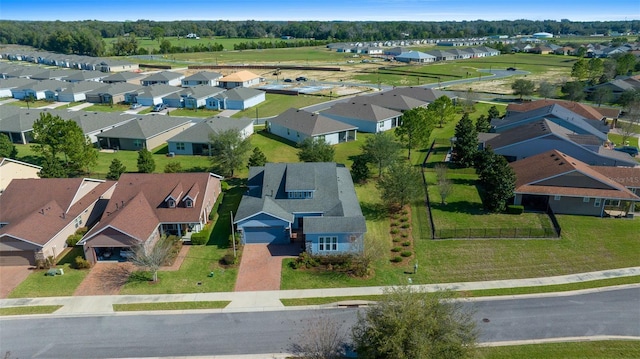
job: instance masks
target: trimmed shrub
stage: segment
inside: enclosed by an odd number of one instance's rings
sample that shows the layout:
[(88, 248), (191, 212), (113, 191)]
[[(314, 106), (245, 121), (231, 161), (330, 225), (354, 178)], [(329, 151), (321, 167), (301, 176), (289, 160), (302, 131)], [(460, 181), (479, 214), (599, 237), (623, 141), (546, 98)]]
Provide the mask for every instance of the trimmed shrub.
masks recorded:
[(392, 234), (398, 234), (399, 232), (399, 230), (395, 228), (393, 229), (391, 229), (390, 232)]
[(398, 222), (392, 221), (390, 224), (391, 227), (396, 227), (400, 224)]
[(202, 231), (195, 233), (194, 232), (191, 236), (191, 243), (194, 245), (202, 245), (206, 244), (209, 240), (213, 227), (211, 224), (207, 224)]
[(82, 236), (81, 234), (76, 234), (78, 233), (70, 235), (67, 239), (66, 242), (66, 243), (69, 247), (73, 247), (81, 240)]
[(412, 254), (412, 252), (410, 251), (403, 251), (401, 254), (402, 257), (410, 257)]
[(221, 260), (222, 263), (229, 266), (237, 264), (237, 258), (231, 253), (226, 253)]
[(91, 267), (91, 266), (90, 262), (81, 256), (77, 256), (74, 261), (74, 268), (79, 269), (87, 269)]
[(518, 215), (523, 213), (524, 211), (524, 206), (522, 205), (508, 205), (506, 211), (506, 213), (511, 214), (516, 214)]
[(401, 236), (403, 238), (408, 238), (408, 233), (404, 232), (406, 233), (402, 233)]
[(399, 212), (403, 215), (407, 215), (408, 214), (408, 210), (404, 209)]
[(411, 225), (408, 223), (403, 223), (401, 226), (401, 228), (405, 229), (410, 228)]
[(392, 258), (391, 259), (390, 261), (394, 263), (399, 263), (403, 261), (403, 258), (400, 256), (396, 256)]
[(399, 219), (401, 223), (402, 222), (408, 222), (408, 217), (406, 216), (404, 216)]
[(390, 250), (393, 252), (398, 252), (402, 251), (402, 248), (400, 247), (394, 247)]
[(222, 192), (218, 197), (208, 217), (209, 220), (213, 220), (214, 219), (220, 205), (221, 204), (224, 197), (224, 192)]
[(403, 246), (407, 247), (411, 245), (411, 241), (406, 241), (402, 243), (402, 247)]
[(393, 237), (395, 238), (392, 238), (392, 240), (395, 244), (396, 243), (401, 241), (401, 239), (397, 237)]
[(78, 228), (75, 233), (76, 234), (80, 235), (81, 237), (83, 236), (88, 232), (89, 228), (85, 226)]

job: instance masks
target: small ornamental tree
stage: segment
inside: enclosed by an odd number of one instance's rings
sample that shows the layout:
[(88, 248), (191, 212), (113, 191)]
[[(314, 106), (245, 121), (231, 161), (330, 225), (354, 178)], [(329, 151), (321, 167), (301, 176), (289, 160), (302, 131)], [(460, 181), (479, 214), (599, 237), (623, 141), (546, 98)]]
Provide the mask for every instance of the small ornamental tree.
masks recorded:
[(535, 89), (535, 85), (533, 81), (522, 79), (518, 79), (514, 81), (511, 87), (515, 95), (519, 96), (520, 100), (522, 100), (524, 96), (529, 96), (533, 94)]
[(335, 149), (328, 143), (323, 139), (314, 139), (309, 137), (304, 140), (299, 144), (299, 148), (298, 157), (300, 161), (305, 162), (333, 162), (335, 153)]
[(419, 169), (404, 161), (396, 161), (388, 167), (379, 180), (377, 185), (381, 192), (381, 198), (390, 210), (395, 210), (402, 208), (413, 199), (421, 195), (423, 191), (423, 187), (422, 178)]
[(248, 167), (260, 167), (264, 166), (267, 162), (267, 159), (265, 155), (261, 150), (260, 148), (256, 147), (254, 147), (253, 151), (248, 161)]
[(217, 133), (215, 132), (210, 135), (210, 142), (213, 150), (212, 161), (214, 166), (218, 166), (221, 172), (228, 174), (233, 177), (236, 170), (240, 170), (246, 164), (248, 152), (251, 150), (251, 144), (249, 138), (243, 138), (241, 132), (237, 129), (230, 129)]
[(351, 167), (351, 172), (352, 178), (355, 183), (365, 183), (370, 176), (370, 172), (367, 159), (365, 155), (359, 155), (355, 157)]
[(9, 137), (5, 134), (0, 134), (0, 157), (15, 159), (17, 155), (17, 151), (16, 147), (11, 141)]
[(401, 122), (400, 126), (396, 127), (395, 132), (406, 146), (408, 150), (408, 159), (411, 159), (411, 150), (414, 148), (419, 148), (426, 145), (430, 136), (434, 126), (430, 116), (428, 110), (422, 107), (418, 107), (407, 111), (405, 111), (401, 118)]
[(372, 136), (368, 137), (362, 147), (362, 156), (370, 162), (374, 163), (378, 170), (378, 177), (382, 174), (383, 170), (398, 159), (400, 151), (400, 144), (395, 139), (393, 135), (388, 132), (379, 132)]
[(551, 83), (546, 81), (542, 81), (539, 85), (537, 91), (537, 92), (539, 96), (544, 98), (545, 99), (550, 98), (554, 98), (556, 95), (557, 90), (557, 86)]
[(181, 163), (177, 161), (171, 161), (165, 165), (164, 172), (165, 173), (177, 173), (182, 172), (182, 170)]
[(154, 172), (156, 166), (154, 160), (150, 151), (145, 148), (138, 151), (138, 155), (137, 164), (138, 172), (143, 173), (150, 173)]
[(122, 173), (126, 172), (126, 168), (119, 159), (115, 158), (114, 158), (111, 163), (110, 165), (108, 174), (106, 176), (107, 179), (112, 180), (118, 180)]
[(429, 111), (430, 117), (439, 123), (439, 127), (442, 128), (444, 124), (450, 121), (455, 117), (456, 111), (455, 107), (453, 103), (449, 97), (443, 95), (428, 105), (427, 110)]

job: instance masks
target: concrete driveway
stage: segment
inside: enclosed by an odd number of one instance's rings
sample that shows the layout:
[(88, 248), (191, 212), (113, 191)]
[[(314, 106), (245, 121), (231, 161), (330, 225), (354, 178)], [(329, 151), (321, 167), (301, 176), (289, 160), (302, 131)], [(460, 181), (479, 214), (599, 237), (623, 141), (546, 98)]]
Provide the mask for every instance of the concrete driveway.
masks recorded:
[(27, 277), (31, 273), (30, 266), (0, 266), (0, 298), (7, 298), (10, 292), (14, 290), (18, 285), (24, 281)]

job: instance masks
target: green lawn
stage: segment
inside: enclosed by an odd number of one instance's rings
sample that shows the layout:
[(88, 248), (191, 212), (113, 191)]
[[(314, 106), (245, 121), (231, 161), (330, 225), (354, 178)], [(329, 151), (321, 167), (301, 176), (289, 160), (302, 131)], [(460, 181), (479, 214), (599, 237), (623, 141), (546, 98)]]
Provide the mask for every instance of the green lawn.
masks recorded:
[(61, 268), (64, 272), (64, 275), (49, 276), (45, 276), (46, 270), (35, 270), (15, 289), (9, 294), (9, 298), (22, 298), (43, 297), (66, 296), (71, 296), (80, 283), (81, 283), (89, 272), (89, 270), (79, 270), (71, 268), (71, 264), (77, 256), (83, 256), (82, 247), (77, 247), (72, 250), (68, 251), (58, 262), (57, 268)]
[(198, 110), (192, 109), (181, 108), (179, 109), (175, 109), (170, 111), (170, 116), (196, 117), (201, 118), (207, 118), (212, 117), (218, 115), (221, 111), (205, 109), (196, 109)]
[(111, 105), (107, 104), (95, 104), (93, 105), (83, 109), (83, 111), (90, 112), (123, 112), (130, 109), (130, 105), (126, 104), (115, 104)]
[(140, 273), (134, 274), (121, 290), (120, 294), (165, 294), (233, 291), (238, 270), (237, 266), (226, 268), (219, 263), (224, 255), (231, 252), (229, 238), (230, 232), (230, 212), (235, 211), (245, 190), (243, 187), (234, 187), (225, 193), (224, 198), (217, 211), (217, 218), (209, 242), (205, 245), (191, 247), (179, 271), (162, 271), (158, 273), (159, 282), (155, 283), (150, 282), (148, 273)]
[[(617, 146), (623, 146), (623, 136), (618, 134), (613, 133), (609, 133), (608, 135), (608, 139)], [(639, 141), (638, 137), (632, 136), (627, 138), (627, 142), (628, 141), (630, 146), (633, 146), (638, 147)]]
[(16, 307), (0, 308), (0, 316), (22, 315), (45, 314), (50, 314), (54, 312), (62, 307), (62, 305), (44, 305), (42, 306), (30, 306)]
[(633, 340), (626, 341), (594, 341), (538, 344), (495, 347), (486, 347), (478, 348), (476, 358), (481, 359), (501, 359), (524, 358), (567, 359), (597, 358), (600, 359), (615, 359), (640, 358), (640, 342)]
[(145, 311), (168, 310), (188, 310), (211, 309), (218, 309), (226, 307), (231, 301), (191, 301), (189, 302), (163, 302), (143, 303), (121, 304), (113, 304), (114, 311)]
[(320, 96), (308, 95), (301, 95), (295, 96), (291, 95), (271, 94), (267, 93), (264, 102), (245, 110), (240, 111), (231, 117), (238, 118), (244, 117), (253, 118), (257, 118), (270, 117), (278, 115), (290, 108), (300, 108), (305, 107), (323, 102), (328, 101), (328, 98)]

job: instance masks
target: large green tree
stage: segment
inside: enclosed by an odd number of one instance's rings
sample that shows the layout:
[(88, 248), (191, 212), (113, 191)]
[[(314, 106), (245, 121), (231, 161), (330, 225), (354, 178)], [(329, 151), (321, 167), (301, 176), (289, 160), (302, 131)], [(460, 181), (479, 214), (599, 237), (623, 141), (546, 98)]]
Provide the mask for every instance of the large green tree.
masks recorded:
[(537, 91), (537, 92), (539, 96), (544, 98), (545, 99), (549, 98), (553, 98), (556, 96), (557, 90), (557, 86), (547, 81), (542, 81), (539, 85)]
[(594, 102), (600, 107), (602, 103), (605, 103), (611, 100), (613, 96), (613, 92), (612, 92), (611, 88), (604, 86), (599, 86), (594, 89), (594, 90), (590, 95), (590, 99)]
[(299, 160), (303, 162), (334, 162), (335, 150), (331, 145), (321, 138), (315, 139), (308, 137), (299, 144), (299, 148), (298, 155)]
[(8, 158), (15, 159), (17, 155), (17, 151), (16, 147), (11, 141), (9, 137), (5, 134), (0, 134), (0, 157), (4, 157)]
[(479, 176), (479, 180), (483, 190), (483, 203), (486, 209), (493, 212), (499, 212), (505, 210), (509, 200), (514, 196), (516, 177), (513, 169), (504, 157), (495, 153), (490, 149), (486, 149), (479, 153), (476, 160), (476, 171)]
[(424, 192), (423, 183), (421, 174), (419, 169), (406, 161), (396, 161), (390, 165), (380, 178), (377, 185), (381, 192), (381, 198), (390, 210), (396, 210), (403, 207), (411, 201), (419, 196)]
[(141, 148), (138, 152), (137, 164), (138, 172), (143, 173), (152, 173), (155, 171), (156, 165), (151, 152), (145, 148)]
[(588, 78), (589, 72), (588, 60), (584, 59), (585, 58), (580, 58), (579, 60), (574, 63), (572, 67), (571, 76), (575, 78), (579, 81), (581, 81), (587, 78)]
[(522, 100), (524, 96), (529, 96), (533, 94), (535, 89), (535, 85), (533, 81), (522, 79), (516, 79), (511, 86), (512, 90), (513, 90), (515, 95), (519, 96), (520, 100)]
[(111, 161), (111, 163), (109, 169), (109, 171), (106, 176), (107, 179), (112, 180), (118, 180), (120, 177), (122, 173), (126, 172), (126, 168), (119, 159), (115, 158)]
[(250, 157), (249, 158), (248, 163), (248, 167), (259, 167), (263, 166), (267, 163), (267, 159), (265, 155), (261, 150), (259, 147), (254, 147), (254, 148)]
[(357, 322), (352, 329), (352, 339), (359, 358), (368, 359), (388, 358), (399, 359), (428, 359), (432, 358), (453, 359), (474, 358), (478, 333), (473, 318), (473, 313), (463, 308), (461, 302), (453, 300), (454, 296), (451, 292), (441, 292), (431, 293), (411, 287), (395, 287), (385, 290), (385, 294), (374, 306), (368, 307), (363, 314), (359, 314)]
[(432, 118), (429, 114), (428, 110), (422, 107), (418, 107), (404, 112), (401, 118), (401, 122), (400, 126), (396, 127), (395, 132), (405, 144), (408, 150), (408, 158), (411, 159), (411, 150), (414, 148), (419, 148), (426, 145), (433, 129), (434, 125)]
[(453, 158), (456, 163), (463, 167), (472, 167), (478, 150), (478, 135), (475, 127), (472, 121), (467, 114), (464, 114), (460, 121), (456, 124), (455, 131), (455, 141), (453, 151)]
[(397, 142), (392, 134), (388, 132), (379, 132), (372, 136), (366, 138), (365, 142), (362, 146), (362, 153), (365, 158), (376, 165), (378, 169), (378, 177), (382, 174), (383, 170), (391, 164), (396, 161), (399, 156), (400, 150), (400, 144)]
[(449, 97), (443, 95), (428, 105), (427, 109), (430, 117), (439, 123), (439, 127), (441, 128), (455, 117), (456, 111), (455, 107), (453, 103)]
[(214, 165), (218, 167), (220, 171), (233, 177), (236, 171), (241, 169), (247, 162), (247, 156), (251, 148), (250, 138), (244, 138), (238, 129), (229, 129), (225, 131), (215, 132), (209, 135), (212, 151), (212, 161)]
[(584, 87), (584, 83), (577, 81), (571, 81), (565, 83), (562, 87), (562, 92), (566, 95), (567, 100), (578, 102), (585, 98)]

